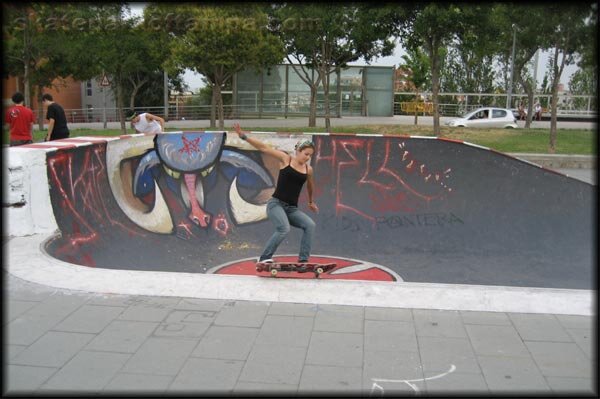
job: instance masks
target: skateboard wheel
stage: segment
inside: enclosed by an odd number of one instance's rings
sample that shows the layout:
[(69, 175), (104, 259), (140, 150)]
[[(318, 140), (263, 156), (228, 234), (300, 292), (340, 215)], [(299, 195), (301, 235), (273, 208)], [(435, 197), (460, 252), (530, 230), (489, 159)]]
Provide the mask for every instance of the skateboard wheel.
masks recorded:
[(316, 273), (319, 274), (323, 273), (324, 270), (320, 267), (316, 269)]
[(276, 269), (272, 269), (271, 271), (271, 275), (274, 276), (278, 275), (277, 274), (277, 270)]

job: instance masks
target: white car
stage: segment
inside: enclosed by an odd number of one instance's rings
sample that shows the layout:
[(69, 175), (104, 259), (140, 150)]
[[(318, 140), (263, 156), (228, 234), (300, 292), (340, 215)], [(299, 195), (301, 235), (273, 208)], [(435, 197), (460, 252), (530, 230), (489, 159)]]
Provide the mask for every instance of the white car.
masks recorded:
[(450, 120), (446, 124), (451, 127), (470, 127), (493, 128), (518, 128), (517, 121), (512, 111), (508, 109), (491, 107), (483, 107), (470, 112), (464, 116), (460, 118)]

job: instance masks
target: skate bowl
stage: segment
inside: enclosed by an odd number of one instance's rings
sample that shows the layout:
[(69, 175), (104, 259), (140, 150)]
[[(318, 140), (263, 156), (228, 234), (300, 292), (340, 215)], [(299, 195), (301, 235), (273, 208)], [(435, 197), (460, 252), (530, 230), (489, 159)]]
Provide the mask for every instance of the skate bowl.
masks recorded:
[[(315, 177), (315, 199), (320, 212), (309, 213), (305, 189), (298, 204), (317, 223), (312, 261), (336, 261), (339, 267), (321, 278), (399, 283), (424, 283), (585, 290), (596, 290), (595, 265), (595, 187), (523, 160), (468, 143), (430, 137), (341, 134), (309, 134), (316, 146), (311, 162)], [(171, 132), (161, 135), (131, 135), (118, 138), (80, 137), (49, 148), (47, 143), (24, 146), (20, 151), (38, 149), (43, 152), (50, 210), (57, 229), (42, 244), (43, 251), (55, 259), (85, 268), (158, 272), (254, 276), (254, 264), (273, 228), (266, 216), (265, 204), (274, 190), (278, 169), (275, 160), (256, 151), (234, 134), (223, 132)], [(271, 145), (290, 153), (301, 134), (250, 132)], [(297, 255), (301, 234), (294, 227), (275, 255), (288, 258)]]

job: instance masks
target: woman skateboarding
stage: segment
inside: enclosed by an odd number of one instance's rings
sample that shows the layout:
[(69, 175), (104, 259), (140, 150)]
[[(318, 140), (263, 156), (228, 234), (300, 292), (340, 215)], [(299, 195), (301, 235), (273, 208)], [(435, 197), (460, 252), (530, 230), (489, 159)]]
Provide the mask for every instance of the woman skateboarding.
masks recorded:
[(309, 140), (301, 140), (296, 144), (294, 155), (290, 155), (280, 150), (275, 149), (241, 131), (239, 123), (235, 123), (233, 127), (240, 138), (244, 140), (261, 152), (272, 156), (279, 161), (279, 173), (276, 188), (271, 199), (267, 203), (267, 215), (275, 227), (275, 231), (268, 241), (259, 259), (258, 263), (273, 263), (272, 258), (275, 252), (290, 230), (290, 226), (302, 229), (303, 233), (300, 245), (298, 263), (308, 263), (310, 255), (315, 227), (315, 222), (306, 214), (298, 208), (298, 199), (303, 186), (306, 181), (308, 196), (308, 206), (311, 211), (318, 212), (318, 208), (313, 199), (313, 168), (307, 164), (314, 153), (314, 143)]

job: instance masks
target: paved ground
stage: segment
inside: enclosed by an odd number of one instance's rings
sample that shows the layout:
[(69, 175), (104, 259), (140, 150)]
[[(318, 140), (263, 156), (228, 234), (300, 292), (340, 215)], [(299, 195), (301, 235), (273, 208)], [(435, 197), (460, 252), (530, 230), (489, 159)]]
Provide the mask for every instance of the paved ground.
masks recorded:
[[(57, 289), (23, 280), (4, 271), (4, 291), (3, 394), (116, 394), (195, 395), (228, 394), (299, 396), (323, 393), (329, 394), (374, 396), (417, 395), (574, 395), (597, 396), (597, 315), (590, 316), (374, 307), (154, 296), (114, 295)], [(559, 170), (581, 180), (597, 184), (595, 169)], [(5, 252), (9, 240), (2, 240)], [(360, 124), (343, 118), (349, 124)]]
[(557, 171), (566, 175), (585, 182), (595, 185), (597, 185), (597, 171), (593, 169), (557, 169)]
[(195, 299), (190, 298), (107, 295), (60, 290), (27, 282), (5, 273), (5, 374), (3, 394), (186, 394), (308, 395), (318, 393), (372, 396), (464, 394), (591, 395), (597, 392), (596, 367), (596, 318), (583, 316), (377, 308), (371, 307)]

